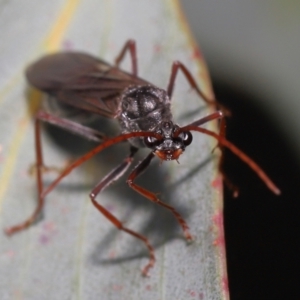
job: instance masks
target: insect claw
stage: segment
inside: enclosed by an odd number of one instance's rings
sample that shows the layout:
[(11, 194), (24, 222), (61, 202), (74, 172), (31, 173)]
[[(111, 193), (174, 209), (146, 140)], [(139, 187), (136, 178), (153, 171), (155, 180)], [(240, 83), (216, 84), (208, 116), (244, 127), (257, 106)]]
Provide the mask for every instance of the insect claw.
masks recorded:
[(18, 226), (14, 226), (12, 227), (4, 228), (4, 233), (8, 236), (10, 237), (11, 236), (18, 231), (22, 229), (22, 226), (20, 229)]
[(149, 272), (150, 268), (152, 268), (154, 266), (155, 260), (151, 260), (143, 269), (142, 271), (142, 275), (145, 277), (149, 277), (148, 278), (150, 277)]
[(4, 232), (7, 236), (11, 236), (13, 232), (14, 231), (10, 229), (12, 228), (4, 228)]
[(185, 234), (185, 238), (188, 244), (189, 243), (190, 244), (191, 243), (196, 239), (191, 235), (189, 231), (188, 231), (183, 234)]
[(146, 271), (145, 269), (145, 267), (142, 271), (142, 276), (148, 278), (150, 278), (150, 276), (148, 272), (148, 268)]

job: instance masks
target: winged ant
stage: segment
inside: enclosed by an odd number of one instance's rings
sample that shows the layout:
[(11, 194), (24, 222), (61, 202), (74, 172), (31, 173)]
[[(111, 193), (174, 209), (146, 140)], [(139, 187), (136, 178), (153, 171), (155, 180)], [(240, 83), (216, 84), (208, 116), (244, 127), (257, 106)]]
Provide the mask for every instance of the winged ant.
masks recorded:
[[(126, 227), (110, 212), (96, 200), (96, 196), (109, 185), (121, 177), (130, 166), (138, 149), (144, 147), (148, 148), (151, 152), (131, 171), (126, 183), (134, 190), (149, 200), (170, 210), (178, 221), (183, 230), (185, 237), (188, 241), (192, 240), (188, 225), (177, 210), (173, 207), (159, 200), (156, 194), (136, 184), (135, 179), (147, 168), (154, 157), (164, 161), (177, 160), (184, 151), (192, 142), (192, 131), (198, 132), (211, 136), (217, 140), (219, 146), (227, 148), (248, 165), (261, 179), (273, 193), (279, 195), (280, 191), (262, 169), (248, 156), (225, 138), (224, 133), (216, 133), (200, 126), (210, 121), (224, 118), (222, 107), (215, 99), (209, 99), (199, 88), (193, 76), (181, 62), (177, 61), (173, 62), (169, 84), (165, 91), (138, 77), (137, 59), (135, 42), (129, 39), (122, 49), (113, 66), (102, 60), (84, 53), (74, 52), (57, 53), (46, 56), (29, 66), (26, 71), (27, 80), (34, 87), (50, 96), (49, 102), (69, 108), (79, 114), (90, 114), (110, 118), (115, 118), (120, 122), (121, 134), (115, 137), (109, 138), (104, 134), (72, 120), (59, 117), (52, 113), (42, 110), (37, 113), (35, 120), (35, 138), (38, 202), (36, 209), (26, 221), (5, 230), (6, 234), (10, 235), (26, 228), (32, 224), (40, 214), (43, 208), (45, 196), (56, 187), (61, 180), (77, 167), (106, 148), (123, 141), (128, 141), (130, 146), (130, 153), (122, 162), (102, 179), (93, 189), (90, 194), (90, 198), (96, 209), (118, 228), (142, 241), (149, 251), (149, 261), (142, 271), (144, 275), (148, 274), (149, 269), (154, 266), (155, 260), (154, 249), (146, 237)], [(41, 140), (41, 122), (49, 123), (98, 143), (96, 147), (67, 166), (49, 186), (44, 187), (42, 177), (44, 167)], [(215, 107), (216, 111), (189, 124), (182, 127), (173, 122), (171, 110), (172, 95), (178, 70), (182, 72), (190, 85), (206, 103)], [(128, 51), (130, 53), (132, 69), (131, 74), (120, 69), (119, 65)]]

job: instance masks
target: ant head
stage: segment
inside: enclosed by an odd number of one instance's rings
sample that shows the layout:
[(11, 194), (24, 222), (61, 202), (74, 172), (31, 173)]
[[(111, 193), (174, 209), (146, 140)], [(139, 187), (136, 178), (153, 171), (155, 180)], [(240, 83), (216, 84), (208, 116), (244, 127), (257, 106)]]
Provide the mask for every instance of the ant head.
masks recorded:
[(169, 121), (167, 122), (162, 122), (157, 128), (156, 132), (162, 136), (162, 139), (157, 139), (154, 137), (145, 137), (144, 140), (146, 147), (152, 149), (153, 153), (163, 160), (177, 160), (184, 151), (186, 147), (191, 144), (192, 140), (192, 135), (189, 131), (185, 132), (182, 132), (178, 135), (174, 134), (179, 128), (178, 126), (173, 124), (173, 123)]

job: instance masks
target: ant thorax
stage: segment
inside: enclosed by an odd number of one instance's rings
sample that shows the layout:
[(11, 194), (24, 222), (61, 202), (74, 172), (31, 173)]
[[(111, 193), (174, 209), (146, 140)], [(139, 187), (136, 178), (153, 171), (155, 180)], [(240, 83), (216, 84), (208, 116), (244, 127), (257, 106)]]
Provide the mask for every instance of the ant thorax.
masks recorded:
[[(163, 122), (172, 121), (172, 117), (170, 105), (170, 100), (165, 90), (152, 86), (148, 85), (146, 86), (130, 86), (123, 92), (120, 104), (120, 112), (118, 117), (122, 131), (122, 133), (127, 133), (139, 131), (155, 131), (158, 126)], [(143, 138), (133, 138), (128, 140), (134, 147), (145, 147), (144, 140)]]

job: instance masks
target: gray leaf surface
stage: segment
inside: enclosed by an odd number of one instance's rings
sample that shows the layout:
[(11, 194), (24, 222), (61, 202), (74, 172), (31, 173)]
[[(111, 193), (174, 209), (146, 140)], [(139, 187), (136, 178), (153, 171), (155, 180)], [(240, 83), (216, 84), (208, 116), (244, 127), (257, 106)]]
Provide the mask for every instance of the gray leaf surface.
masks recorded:
[[(150, 278), (143, 278), (140, 271), (147, 262), (148, 254), (140, 242), (113, 227), (91, 204), (88, 195), (94, 185), (128, 153), (128, 145), (118, 145), (103, 153), (72, 172), (47, 198), (43, 215), (39, 221), (28, 229), (9, 237), (0, 230), (0, 296), (1, 300), (12, 299), (106, 299), (228, 299), (228, 295), (222, 213), (222, 186), (217, 166), (217, 151), (210, 153), (217, 143), (207, 136), (195, 133), (193, 143), (180, 158), (179, 165), (176, 161), (159, 163), (158, 158), (137, 182), (154, 192), (159, 192), (161, 200), (174, 206), (185, 218), (195, 239), (192, 244), (187, 245), (180, 227), (170, 212), (151, 203), (130, 189), (125, 182), (126, 176), (98, 196), (98, 200), (129, 227), (147, 236), (155, 248), (157, 261), (154, 268), (150, 270)], [(0, 1), (1, 42), (0, 57), (0, 224), (2, 229), (22, 221), (33, 211), (36, 203), (36, 183), (34, 177), (28, 174), (28, 169), (35, 160), (34, 149), (33, 118), (41, 95), (35, 91), (29, 90), (24, 78), (24, 68), (31, 62), (49, 52), (64, 50), (84, 51), (102, 58), (112, 63), (125, 41), (131, 38), (137, 41), (139, 76), (162, 88), (166, 88), (173, 60), (181, 60), (196, 77), (198, 83), (207, 95), (212, 95), (205, 64), (188, 30), (177, 2), (169, 0), (133, 1), (58, 0), (48, 1), (27, 0), (23, 1)], [(57, 138), (55, 131), (47, 131), (43, 136), (43, 152), (47, 164), (63, 167), (70, 158), (77, 157), (90, 147), (89, 143), (69, 135)], [(191, 90), (184, 77), (179, 75), (172, 103), (172, 109), (176, 122), (182, 125), (206, 115), (210, 112), (204, 102)], [(44, 176), (44, 183), (49, 184), (57, 174), (51, 173)], [(129, 71), (128, 58), (121, 67)], [(206, 128), (217, 130), (211, 122)], [(147, 152), (142, 152), (136, 162), (144, 157)]]

